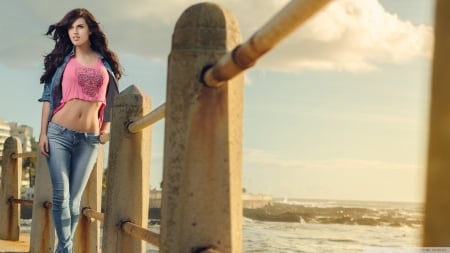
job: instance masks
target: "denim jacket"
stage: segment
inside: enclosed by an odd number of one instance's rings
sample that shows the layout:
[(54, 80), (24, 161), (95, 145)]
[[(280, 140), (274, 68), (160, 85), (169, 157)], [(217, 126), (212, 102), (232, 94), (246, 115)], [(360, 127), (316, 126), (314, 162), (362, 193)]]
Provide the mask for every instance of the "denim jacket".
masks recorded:
[[(48, 101), (50, 104), (49, 122), (51, 120), (54, 111), (59, 105), (62, 99), (62, 85), (61, 87), (62, 77), (63, 73), (66, 66), (71, 57), (74, 56), (74, 48), (64, 59), (63, 63), (57, 68), (50, 81), (45, 82), (42, 95), (38, 100), (40, 102)], [(105, 60), (103, 56), (99, 55), (99, 57), (107, 70), (109, 76), (109, 80), (106, 95), (106, 105), (104, 109), (104, 114), (103, 121), (110, 122), (111, 120), (111, 109), (113, 101), (114, 96), (119, 93), (118, 87), (118, 83), (112, 71), (112, 69), (108, 62)]]

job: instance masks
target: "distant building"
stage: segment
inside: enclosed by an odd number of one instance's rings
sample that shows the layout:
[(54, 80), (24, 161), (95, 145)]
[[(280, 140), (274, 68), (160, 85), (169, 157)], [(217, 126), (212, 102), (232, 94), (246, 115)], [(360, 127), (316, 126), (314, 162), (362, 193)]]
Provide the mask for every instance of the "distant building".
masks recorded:
[(15, 136), (19, 138), (22, 144), (22, 151), (25, 152), (29, 152), (32, 150), (31, 147), (31, 139), (33, 136), (33, 128), (25, 125), (19, 125), (15, 122), (7, 122), (0, 119), (0, 156), (2, 156), (3, 152), (3, 147), (5, 142), (7, 138), (11, 136)]
[(9, 122), (10, 128), (10, 134), (11, 136), (15, 136), (19, 138), (22, 144), (22, 151), (25, 152), (30, 152), (32, 149), (31, 143), (31, 139), (33, 136), (33, 131), (32, 127), (25, 125), (19, 125), (15, 122)]
[(6, 122), (0, 119), (0, 157), (3, 153), (3, 147), (4, 143), (6, 140), (10, 135), (10, 125)]

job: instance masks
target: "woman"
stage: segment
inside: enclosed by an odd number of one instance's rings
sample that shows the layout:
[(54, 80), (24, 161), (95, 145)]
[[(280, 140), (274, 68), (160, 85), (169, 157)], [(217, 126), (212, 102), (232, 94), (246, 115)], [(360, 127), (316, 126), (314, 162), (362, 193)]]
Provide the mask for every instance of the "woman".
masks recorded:
[(49, 26), (46, 36), (51, 36), (55, 43), (55, 47), (44, 59), (45, 70), (39, 81), (44, 84), (43, 94), (39, 101), (43, 102), (39, 143), (40, 151), (47, 159), (52, 185), (53, 200), (52, 215), (58, 240), (56, 253), (72, 253), (73, 236), (78, 222), (81, 198), (97, 156), (97, 152), (100, 144), (104, 144), (103, 138), (109, 129), (112, 100), (118, 92), (118, 85), (117, 81), (122, 75), (122, 69), (115, 53), (108, 48), (107, 39), (93, 15), (87, 9), (80, 8), (69, 11), (58, 23)]

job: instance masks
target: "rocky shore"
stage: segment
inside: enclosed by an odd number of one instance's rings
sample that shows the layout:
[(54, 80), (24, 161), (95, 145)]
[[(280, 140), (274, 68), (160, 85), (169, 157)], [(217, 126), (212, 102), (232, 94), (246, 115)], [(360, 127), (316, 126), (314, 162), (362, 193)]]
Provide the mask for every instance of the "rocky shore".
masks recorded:
[(341, 224), (362, 225), (377, 226), (375, 225), (392, 226), (418, 226), (422, 224), (422, 220), (420, 215), (415, 216), (407, 215), (400, 209), (382, 209), (351, 207), (314, 207), (299, 205), (295, 205), (279, 203), (275, 203), (262, 208), (252, 209), (244, 209), (244, 217), (255, 220), (277, 222), (296, 222), (307, 223), (330, 224)]

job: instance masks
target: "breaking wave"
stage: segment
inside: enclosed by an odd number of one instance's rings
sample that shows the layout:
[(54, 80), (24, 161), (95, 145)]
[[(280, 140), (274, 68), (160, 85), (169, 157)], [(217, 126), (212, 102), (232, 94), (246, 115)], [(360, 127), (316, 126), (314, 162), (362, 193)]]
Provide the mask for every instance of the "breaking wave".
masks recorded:
[(290, 202), (283, 201), (279, 202), (275, 202), (262, 208), (254, 209), (244, 209), (244, 216), (250, 219), (264, 221), (289, 222), (324, 224), (342, 224), (357, 225), (380, 226), (388, 226), (399, 227), (403, 226), (412, 227), (417, 227), (422, 225), (423, 214), (421, 205), (416, 205), (395, 203), (353, 202), (348, 202), (347, 204), (330, 202), (304, 202), (298, 201)]

